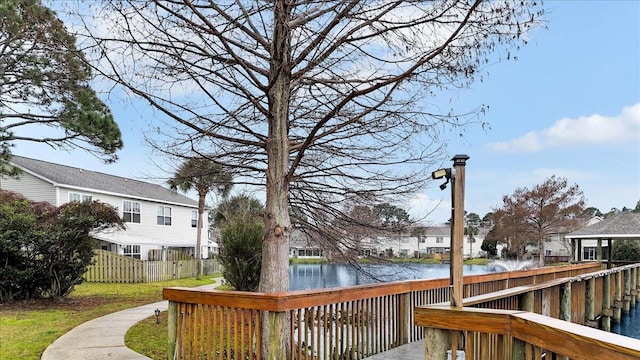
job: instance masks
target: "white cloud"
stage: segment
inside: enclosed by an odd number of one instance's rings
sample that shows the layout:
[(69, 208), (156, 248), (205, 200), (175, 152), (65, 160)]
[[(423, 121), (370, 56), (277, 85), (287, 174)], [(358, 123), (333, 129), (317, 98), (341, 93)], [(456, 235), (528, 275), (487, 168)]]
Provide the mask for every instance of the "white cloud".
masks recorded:
[(597, 114), (586, 116), (581, 116), (575, 119), (563, 118), (555, 122), (551, 127), (538, 131), (533, 131), (509, 141), (488, 144), (488, 148), (496, 152), (536, 152), (548, 148), (579, 145), (595, 145), (618, 144), (640, 142), (640, 103), (628, 107), (624, 107), (619, 115), (610, 117)]
[[(450, 202), (442, 199), (437, 199), (430, 196), (426, 193), (417, 193), (414, 197), (410, 199), (407, 205), (407, 210), (411, 217), (426, 225), (435, 226), (440, 225), (448, 220), (451, 215), (451, 206)], [(447, 190), (442, 196), (448, 197), (449, 192)]]

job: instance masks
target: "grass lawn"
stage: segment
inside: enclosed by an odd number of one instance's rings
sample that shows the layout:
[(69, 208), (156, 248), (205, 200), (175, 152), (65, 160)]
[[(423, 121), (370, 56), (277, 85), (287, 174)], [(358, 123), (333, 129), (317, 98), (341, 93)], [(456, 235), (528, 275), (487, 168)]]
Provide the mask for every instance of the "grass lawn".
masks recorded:
[(154, 360), (165, 360), (167, 356), (168, 330), (168, 316), (166, 310), (159, 315), (159, 323), (157, 323), (154, 315), (138, 323), (129, 330), (125, 336), (125, 345), (131, 349)]
[(474, 259), (469, 259), (464, 261), (464, 264), (467, 265), (486, 265), (492, 261), (492, 260), (484, 258), (472, 258)]
[[(77, 286), (71, 295), (59, 301), (44, 300), (6, 304), (0, 304), (0, 359), (38, 360), (46, 348), (57, 338), (76, 326), (91, 319), (124, 309), (155, 302), (162, 300), (162, 291), (163, 287), (179, 286), (192, 287), (212, 283), (211, 277), (206, 277), (201, 280), (193, 278), (154, 283), (120, 284), (85, 283)], [(166, 341), (160, 349), (163, 353), (166, 349)], [(164, 328), (166, 333), (166, 320)]]

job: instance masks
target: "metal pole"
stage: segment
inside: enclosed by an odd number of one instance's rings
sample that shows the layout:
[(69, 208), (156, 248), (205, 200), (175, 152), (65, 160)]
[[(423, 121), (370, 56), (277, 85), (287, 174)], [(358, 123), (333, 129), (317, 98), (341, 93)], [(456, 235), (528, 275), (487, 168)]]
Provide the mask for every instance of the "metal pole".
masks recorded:
[(452, 212), (453, 216), (452, 221), (451, 266), (451, 277), (450, 282), (452, 287), (451, 300), (451, 307), (463, 308), (463, 248), (464, 244), (463, 240), (464, 234), (464, 202), (465, 180), (465, 165), (470, 156), (464, 155), (455, 155), (452, 160), (454, 163), (454, 173), (452, 181)]

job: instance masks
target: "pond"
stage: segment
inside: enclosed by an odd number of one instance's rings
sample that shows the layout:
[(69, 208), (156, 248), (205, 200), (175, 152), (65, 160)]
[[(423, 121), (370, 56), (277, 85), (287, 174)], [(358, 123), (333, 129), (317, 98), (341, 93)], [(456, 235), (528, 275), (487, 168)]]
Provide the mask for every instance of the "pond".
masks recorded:
[[(289, 270), (290, 290), (301, 290), (351, 286), (393, 281), (421, 279), (449, 278), (450, 264), (425, 264), (407, 263), (395, 264), (361, 264), (362, 270), (358, 270), (347, 264), (291, 264)], [(472, 275), (490, 273), (498, 271), (494, 266), (486, 265), (464, 265), (464, 275)]]
[[(395, 264), (361, 264), (362, 271), (356, 270), (353, 266), (346, 264), (291, 264), (289, 270), (291, 290), (300, 290), (342, 287), (392, 281), (441, 278), (449, 278), (450, 264), (419, 264), (411, 263)], [(640, 339), (640, 303), (630, 310), (630, 314), (623, 316), (621, 322), (612, 324), (612, 332), (633, 338)], [(465, 275), (477, 275), (504, 271), (504, 268), (488, 265), (464, 265), (463, 271)]]
[(640, 304), (637, 303), (635, 307), (630, 309), (630, 313), (626, 315), (623, 314), (620, 322), (612, 324), (612, 332), (619, 334), (637, 339), (640, 339)]

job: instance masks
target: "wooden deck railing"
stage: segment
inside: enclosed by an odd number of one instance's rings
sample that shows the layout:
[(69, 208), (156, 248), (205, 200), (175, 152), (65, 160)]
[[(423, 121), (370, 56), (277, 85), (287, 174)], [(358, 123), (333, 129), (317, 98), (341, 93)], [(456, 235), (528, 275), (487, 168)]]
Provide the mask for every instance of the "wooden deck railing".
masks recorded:
[[(184, 288), (164, 288), (164, 298), (169, 300), (169, 359), (261, 359), (261, 338), (262, 318), (270, 313), (286, 313), (291, 325), (289, 334), (278, 334), (286, 338), (292, 359), (360, 359), (424, 338), (424, 327), (414, 325), (414, 309), (419, 306), (440, 303), (449, 299), (449, 279), (417, 280), (340, 288), (272, 294), (223, 291), (202, 291)], [(601, 264), (590, 264), (545, 268), (505, 273), (498, 273), (465, 277), (464, 293), (468, 296), (475, 296), (518, 286), (536, 284), (559, 278), (571, 277), (600, 270)]]
[(619, 322), (621, 313), (626, 313), (640, 301), (640, 296), (637, 291), (640, 284), (640, 263), (571, 277), (557, 279), (534, 285), (522, 286), (464, 299), (464, 308), (452, 308), (444, 303), (416, 308), (415, 323), (426, 328), (427, 338), (427, 359), (444, 359), (449, 349), (463, 350), (465, 359), (481, 360), (506, 359), (539, 359), (546, 353), (545, 359), (640, 359), (640, 341), (599, 330), (598, 327), (610, 330), (611, 320)]

